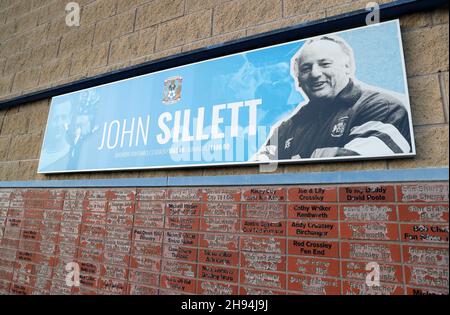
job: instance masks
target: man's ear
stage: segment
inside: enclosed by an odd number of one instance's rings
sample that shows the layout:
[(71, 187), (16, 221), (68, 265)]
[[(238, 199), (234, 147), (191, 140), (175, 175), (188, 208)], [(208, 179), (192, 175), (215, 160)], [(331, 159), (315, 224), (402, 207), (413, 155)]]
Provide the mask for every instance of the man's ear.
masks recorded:
[(352, 70), (349, 62), (346, 62), (344, 68), (345, 66), (345, 73), (349, 76), (353, 75), (352, 74)]

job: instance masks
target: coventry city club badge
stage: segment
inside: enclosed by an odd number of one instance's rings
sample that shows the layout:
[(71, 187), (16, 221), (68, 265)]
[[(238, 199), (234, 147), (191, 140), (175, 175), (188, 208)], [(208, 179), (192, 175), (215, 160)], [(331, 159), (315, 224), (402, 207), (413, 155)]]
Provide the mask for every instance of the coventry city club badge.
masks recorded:
[(347, 125), (348, 117), (340, 117), (337, 122), (333, 127), (331, 134), (332, 137), (339, 137), (343, 136), (344, 133)]
[(177, 77), (173, 77), (169, 78), (164, 81), (163, 98), (162, 102), (165, 104), (172, 104), (177, 102), (181, 99), (182, 81), (182, 77), (178, 76)]

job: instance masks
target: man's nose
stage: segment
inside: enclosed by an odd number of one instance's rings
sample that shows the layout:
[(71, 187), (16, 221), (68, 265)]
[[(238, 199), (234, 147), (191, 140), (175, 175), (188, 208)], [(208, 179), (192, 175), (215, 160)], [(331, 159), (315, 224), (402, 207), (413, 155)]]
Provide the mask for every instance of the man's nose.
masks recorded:
[(311, 76), (314, 78), (320, 77), (322, 74), (322, 72), (320, 68), (317, 64), (313, 64), (312, 67), (311, 72)]

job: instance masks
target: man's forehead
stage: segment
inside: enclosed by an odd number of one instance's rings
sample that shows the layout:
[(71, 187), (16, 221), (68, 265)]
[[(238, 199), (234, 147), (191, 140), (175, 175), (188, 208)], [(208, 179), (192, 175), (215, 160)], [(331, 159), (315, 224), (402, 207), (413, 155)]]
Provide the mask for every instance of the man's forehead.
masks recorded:
[(307, 62), (314, 60), (327, 59), (335, 59), (342, 58), (345, 54), (341, 46), (337, 43), (330, 40), (318, 40), (309, 44), (303, 48), (300, 57), (300, 63)]

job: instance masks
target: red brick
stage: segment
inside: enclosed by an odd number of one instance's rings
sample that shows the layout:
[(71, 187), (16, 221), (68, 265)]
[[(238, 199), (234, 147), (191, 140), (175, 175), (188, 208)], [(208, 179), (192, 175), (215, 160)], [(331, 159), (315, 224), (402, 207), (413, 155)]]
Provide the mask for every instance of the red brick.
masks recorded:
[(448, 183), (442, 183), (438, 184), (432, 183), (417, 184), (397, 185), (397, 198), (399, 202), (448, 202), (449, 191), (449, 187)]
[(62, 220), (62, 213), (61, 211), (57, 211), (45, 210), (44, 215), (44, 220), (50, 221), (54, 221), (59, 222)]
[[(22, 230), (20, 234), (21, 239), (28, 240), (37, 241), (41, 241), (42, 239), (41, 233), (36, 231), (30, 230)], [(56, 242), (56, 239), (55, 240)]]
[(22, 221), (22, 238), (23, 236), (23, 231), (26, 230), (40, 231), (43, 227), (44, 221), (42, 220), (28, 220), (26, 219)]
[(381, 222), (365, 223), (356, 223), (340, 223), (340, 234), (342, 239), (352, 239), (375, 240), (399, 240), (398, 231), (398, 225), (394, 224)]
[(166, 204), (166, 212), (165, 210), (166, 215), (171, 216), (200, 216), (201, 206), (199, 203), (187, 203), (173, 202), (169, 202), (167, 203)]
[(113, 252), (105, 251), (103, 254), (103, 262), (106, 264), (110, 264), (114, 265), (123, 266), (125, 267), (128, 266), (130, 260), (130, 256), (126, 253)]
[(238, 239), (237, 235), (230, 234), (210, 233), (203, 233), (199, 235), (199, 246), (203, 248), (214, 249), (237, 250)]
[(3, 261), (8, 261), (13, 262), (16, 260), (16, 256), (17, 252), (15, 249), (4, 248), (2, 245), (0, 252), (0, 259), (3, 259)]
[(175, 189), (170, 189), (168, 192), (168, 200), (172, 200), (195, 201), (201, 201), (202, 199), (202, 193), (201, 189), (193, 188), (177, 188)]
[(409, 287), (408, 285), (407, 290), (407, 295), (449, 295), (449, 290), (448, 288), (442, 289), (444, 288), (427, 288)]
[(338, 216), (337, 205), (327, 204), (300, 204), (288, 204), (288, 219), (311, 219), (316, 220), (320, 219), (327, 220), (337, 220)]
[(338, 242), (302, 239), (288, 239), (288, 253), (291, 255), (312, 256), (319, 257), (328, 257), (332, 258), (334, 257), (338, 257), (339, 253), (339, 248)]
[[(86, 275), (82, 273), (80, 273), (80, 288), (75, 288), (74, 292), (76, 292), (76, 290), (83, 290), (84, 288), (89, 292), (95, 293), (95, 291), (98, 287), (98, 281), (99, 281), (98, 277), (97, 277), (90, 275)], [(81, 292), (83, 295), (87, 293), (88, 292)]]
[(27, 209), (44, 209), (44, 200), (26, 199), (24, 201), (24, 208)]
[(285, 239), (276, 237), (267, 237), (245, 236), (240, 236), (240, 246), (241, 250), (270, 253), (285, 254), (286, 252), (286, 243)]
[(78, 259), (89, 262), (100, 263), (103, 261), (103, 255), (102, 250), (95, 249), (89, 248), (84, 248), (80, 247), (78, 251)]
[(239, 219), (235, 218), (213, 217), (209, 217), (205, 218), (201, 218), (200, 231), (213, 232), (217, 232), (238, 233), (239, 231)]
[(44, 217), (44, 210), (40, 209), (29, 209), (31, 210), (26, 210), (24, 213), (24, 218), (28, 219), (37, 220), (41, 219), (41, 221)]
[(288, 236), (299, 237), (330, 238), (338, 238), (338, 222), (310, 221), (304, 220), (302, 221), (288, 221)]
[(325, 295), (339, 295), (341, 291), (341, 285), (340, 280), (333, 278), (319, 277), (315, 276), (293, 275), (288, 275), (288, 290), (299, 291), (306, 294)]
[(105, 200), (106, 202), (107, 196), (107, 189), (93, 189), (91, 190), (86, 190), (85, 195), (85, 199), (92, 200)]
[(215, 264), (231, 266), (237, 266), (239, 258), (238, 252), (232, 251), (218, 250), (204, 249), (199, 249), (199, 262), (210, 264)]
[(106, 234), (106, 228), (103, 226), (85, 225), (81, 225), (80, 234), (81, 235), (94, 237), (99, 238), (104, 238)]
[(448, 247), (440, 247), (427, 245), (423, 246), (403, 245), (403, 259), (404, 263), (416, 265), (421, 265), (445, 267), (449, 266), (449, 251)]
[(127, 268), (109, 265), (102, 265), (101, 268), (100, 272), (100, 276), (110, 278), (122, 280), (126, 280), (128, 276), (128, 270)]
[(231, 283), (238, 283), (238, 268), (230, 268), (222, 266), (218, 266), (204, 265), (203, 264), (199, 266), (199, 272), (198, 277), (204, 279), (224, 282)]
[(83, 200), (64, 200), (63, 209), (63, 213), (67, 211), (68, 212), (80, 214), (82, 214), (83, 208)]
[(371, 222), (378, 221), (396, 221), (397, 219), (396, 210), (394, 205), (367, 204), (348, 204), (344, 205), (340, 205), (340, 219), (343, 221), (367, 221)]
[(74, 257), (78, 257), (78, 249), (76, 245), (74, 245), (60, 244), (59, 247), (58, 251), (60, 256), (67, 256)]
[(50, 189), (49, 192), (49, 198), (52, 199), (58, 199), (62, 200), (62, 199), (66, 198), (67, 191), (62, 189)]
[(23, 200), (11, 200), (10, 203), (9, 207), (12, 208), (22, 208), (22, 210), (25, 206), (25, 201)]
[(79, 264), (80, 270), (80, 274), (91, 275), (100, 275), (102, 267), (101, 265), (97, 263), (85, 262), (80, 262)]
[(107, 205), (108, 205), (107, 201), (99, 200), (87, 200), (83, 201), (83, 210), (87, 211), (100, 212), (107, 212)]
[(54, 200), (50, 199), (48, 200), (44, 200), (43, 203), (43, 207), (44, 209), (55, 210), (62, 210), (64, 205), (64, 200)]
[(359, 259), (369, 261), (397, 262), (400, 262), (400, 249), (399, 245), (395, 244), (383, 243), (378, 243), (370, 242), (372, 243), (362, 242), (341, 242), (341, 257), (347, 259)]
[(34, 290), (32, 288), (25, 286), (17, 284), (11, 284), (10, 290), (10, 294), (11, 293), (15, 295), (32, 295)]
[(133, 240), (143, 241), (147, 241), (155, 243), (161, 243), (163, 239), (163, 231), (153, 229), (135, 228), (133, 230)]
[[(26, 190), (21, 193), (22, 197), (28, 199), (46, 199), (50, 198), (50, 191), (48, 190), (30, 189), (31, 190)], [(64, 198), (64, 194), (63, 193), (60, 197)]]
[(6, 232), (5, 230), (5, 235), (2, 239), (0, 243), (1, 247), (10, 248), (17, 248), (19, 244), (19, 234), (20, 230), (19, 229), (18, 236), (14, 239), (12, 239), (6, 236)]
[(79, 247), (83, 248), (87, 248), (100, 250), (104, 250), (104, 240), (98, 238), (81, 236), (80, 238)]
[(12, 270), (10, 271), (2, 269), (0, 269), (0, 280), (2, 280), (6, 281), (11, 282), (13, 277), (13, 272)]
[(110, 189), (105, 193), (108, 200), (113, 200), (130, 201), (134, 201), (135, 199), (135, 191), (132, 189)]
[(355, 281), (343, 281), (343, 294), (346, 295), (403, 295), (404, 291), (402, 285), (396, 284), (390, 284), (380, 283), (380, 286), (373, 286), (371, 287), (367, 286), (365, 282)]
[(131, 228), (132, 227), (107, 225), (106, 232), (106, 238), (109, 239), (114, 239), (131, 240), (131, 232), (132, 232)]
[(128, 214), (108, 213), (106, 221), (107, 226), (112, 225), (117, 226), (128, 227), (131, 229), (133, 225), (133, 215)]
[(269, 235), (278, 236), (282, 236), (286, 235), (286, 220), (274, 220), (268, 221), (254, 220), (250, 220), (242, 220), (241, 225), (241, 229), (242, 233), (251, 234)]
[(335, 187), (313, 187), (304, 186), (300, 187), (293, 187), (288, 189), (288, 201), (301, 202), (333, 202), (337, 201), (337, 191)]
[(240, 270), (240, 283), (244, 285), (249, 285), (263, 287), (269, 287), (277, 289), (286, 289), (286, 277), (284, 273), (268, 272), (252, 270)]
[(240, 254), (240, 264), (241, 268), (245, 268), (250, 269), (268, 271), (286, 271), (286, 256), (278, 254), (272, 253), (259, 253), (242, 251)]
[(65, 199), (76, 200), (82, 200), (85, 198), (87, 191), (86, 191), (83, 189), (70, 189), (66, 191)]
[(190, 261), (194, 262), (197, 261), (197, 249), (183, 246), (175, 245), (171, 245), (165, 244), (163, 250), (163, 257), (172, 259), (176, 259)]
[(60, 243), (64, 243), (72, 245), (77, 245), (79, 241), (79, 235), (71, 234), (63, 234), (59, 236), (59, 239)]
[(161, 256), (162, 254), (162, 244), (154, 244), (150, 242), (142, 242), (134, 241), (132, 247), (132, 251), (133, 255), (137, 255), (156, 256)]
[(242, 295), (286, 295), (285, 291), (281, 291), (269, 288), (259, 288), (248, 286), (240, 286), (240, 289), (239, 294)]
[(240, 201), (241, 197), (241, 189), (235, 189), (215, 188), (211, 188), (209, 189), (203, 189), (201, 192), (203, 201), (214, 202), (227, 202), (232, 201), (236, 202)]
[(106, 224), (106, 213), (96, 212), (85, 212), (83, 215), (82, 219), (82, 223), (84, 224), (93, 225), (97, 225), (102, 226)]
[(101, 293), (110, 293), (116, 295), (123, 295), (128, 293), (128, 287), (126, 283), (126, 281), (114, 279), (110, 279), (102, 278), (99, 282), (99, 288), (101, 291)]
[(194, 233), (188, 232), (173, 231), (169, 231), (165, 230), (164, 233), (164, 242), (165, 244), (190, 246), (194, 247), (198, 245), (198, 235)]
[(199, 225), (199, 218), (195, 217), (184, 217), (170, 216), (166, 216), (165, 219), (165, 228), (168, 229), (184, 230), (191, 231), (198, 231)]
[(233, 285), (229, 283), (223, 283), (208, 281), (200, 281), (199, 279), (197, 289), (197, 293), (201, 294), (202, 295), (237, 295), (238, 293), (238, 289), (237, 285)]
[[(374, 269), (369, 267), (369, 270), (366, 270), (366, 265), (371, 262), (352, 261), (342, 261), (342, 277), (349, 279), (355, 279), (365, 281), (367, 275)], [(402, 269), (401, 265), (387, 264), (383, 263), (379, 263), (380, 277), (380, 282), (403, 283)]]
[(286, 218), (286, 212), (285, 208), (286, 208), (284, 204), (268, 203), (250, 203), (242, 205), (242, 218), (248, 218), (265, 219), (267, 220), (272, 219), (276, 220), (281, 218), (281, 220)]
[(166, 200), (167, 194), (167, 190), (158, 188), (137, 188), (136, 200)]
[(405, 277), (407, 285), (433, 287), (449, 288), (449, 272), (448, 265), (446, 268), (442, 268), (419, 266), (405, 266)]
[[(24, 218), (25, 210), (22, 208), (10, 208), (7, 213), (7, 217), (12, 219), (13, 218)], [(43, 210), (42, 211), (43, 213)]]
[(410, 205), (399, 205), (398, 207), (400, 220), (403, 221), (433, 222), (442, 222), (444, 223), (449, 221), (449, 204), (412, 204)]
[(394, 186), (389, 185), (372, 185), (370, 186), (348, 186), (339, 188), (339, 202), (357, 202), (361, 203), (370, 202), (395, 202), (394, 190)]
[(115, 252), (125, 253), (129, 253), (131, 248), (131, 242), (127, 239), (105, 239), (105, 247), (104, 247), (106, 251)]
[(164, 203), (160, 202), (144, 201), (138, 201), (136, 205), (136, 209), (135, 212), (147, 215), (163, 215), (164, 213)]
[(403, 241), (416, 242), (425, 242), (444, 243), (448, 243), (449, 239), (449, 228), (448, 224), (424, 224), (419, 223), (415, 224), (401, 224), (401, 236)]
[(242, 196), (242, 200), (245, 201), (278, 201), (278, 202), (282, 201), (286, 201), (286, 193), (285, 188), (273, 187), (272, 188), (268, 187), (253, 187), (255, 188), (244, 189)]
[(11, 291), (10, 290), (11, 282), (3, 280), (0, 280), (0, 293), (7, 294)]
[(50, 294), (55, 295), (71, 295), (74, 290), (73, 291), (73, 287), (68, 287), (65, 282), (65, 280), (57, 280), (53, 279), (52, 281), (52, 285), (50, 290)]
[(129, 272), (129, 281), (138, 283), (143, 285), (154, 286), (159, 286), (159, 274), (155, 273), (148, 272), (140, 270), (134, 270), (130, 269)]
[(40, 242), (31, 241), (27, 240), (21, 240), (19, 244), (18, 249), (25, 251), (38, 252), (40, 252)]
[(23, 285), (34, 289), (36, 281), (36, 277), (35, 276), (19, 273), (16, 271), (15, 270), (14, 275), (12, 282), (13, 283), (16, 285)]
[(132, 295), (158, 295), (159, 290), (155, 288), (152, 288), (136, 284), (129, 284), (129, 294)]
[(183, 292), (190, 293), (196, 293), (196, 280), (188, 278), (177, 277), (175, 276), (162, 275), (161, 278), (161, 287), (164, 288)]
[(161, 228), (161, 230), (164, 226), (164, 217), (160, 215), (153, 215), (135, 214), (134, 219), (134, 226), (152, 228)]
[[(12, 271), (14, 267), (15, 255), (15, 250), (14, 253), (4, 254), (6, 253), (1, 253), (3, 250), (3, 252), (10, 251), (9, 249), (1, 248), (0, 253), (0, 268), (4, 269), (5, 270), (10, 270)], [(11, 259), (4, 259), (8, 257), (11, 257)]]
[(179, 276), (188, 277), (196, 277), (197, 273), (197, 264), (195, 263), (186, 262), (174, 260), (171, 260), (163, 259), (162, 268), (162, 273), (167, 274), (171, 274)]
[(111, 213), (132, 214), (135, 212), (135, 208), (134, 201), (118, 200), (116, 201), (109, 201), (108, 204), (108, 211)]
[(288, 270), (290, 273), (294, 273), (323, 276), (338, 277), (340, 276), (340, 265), (338, 260), (329, 259), (325, 259), (306, 257), (299, 257), (289, 256), (288, 259)]
[(240, 206), (239, 204), (225, 203), (207, 203), (202, 205), (201, 210), (202, 216), (207, 217), (213, 216), (214, 217), (225, 217), (232, 218), (230, 217), (238, 218), (240, 215)]

